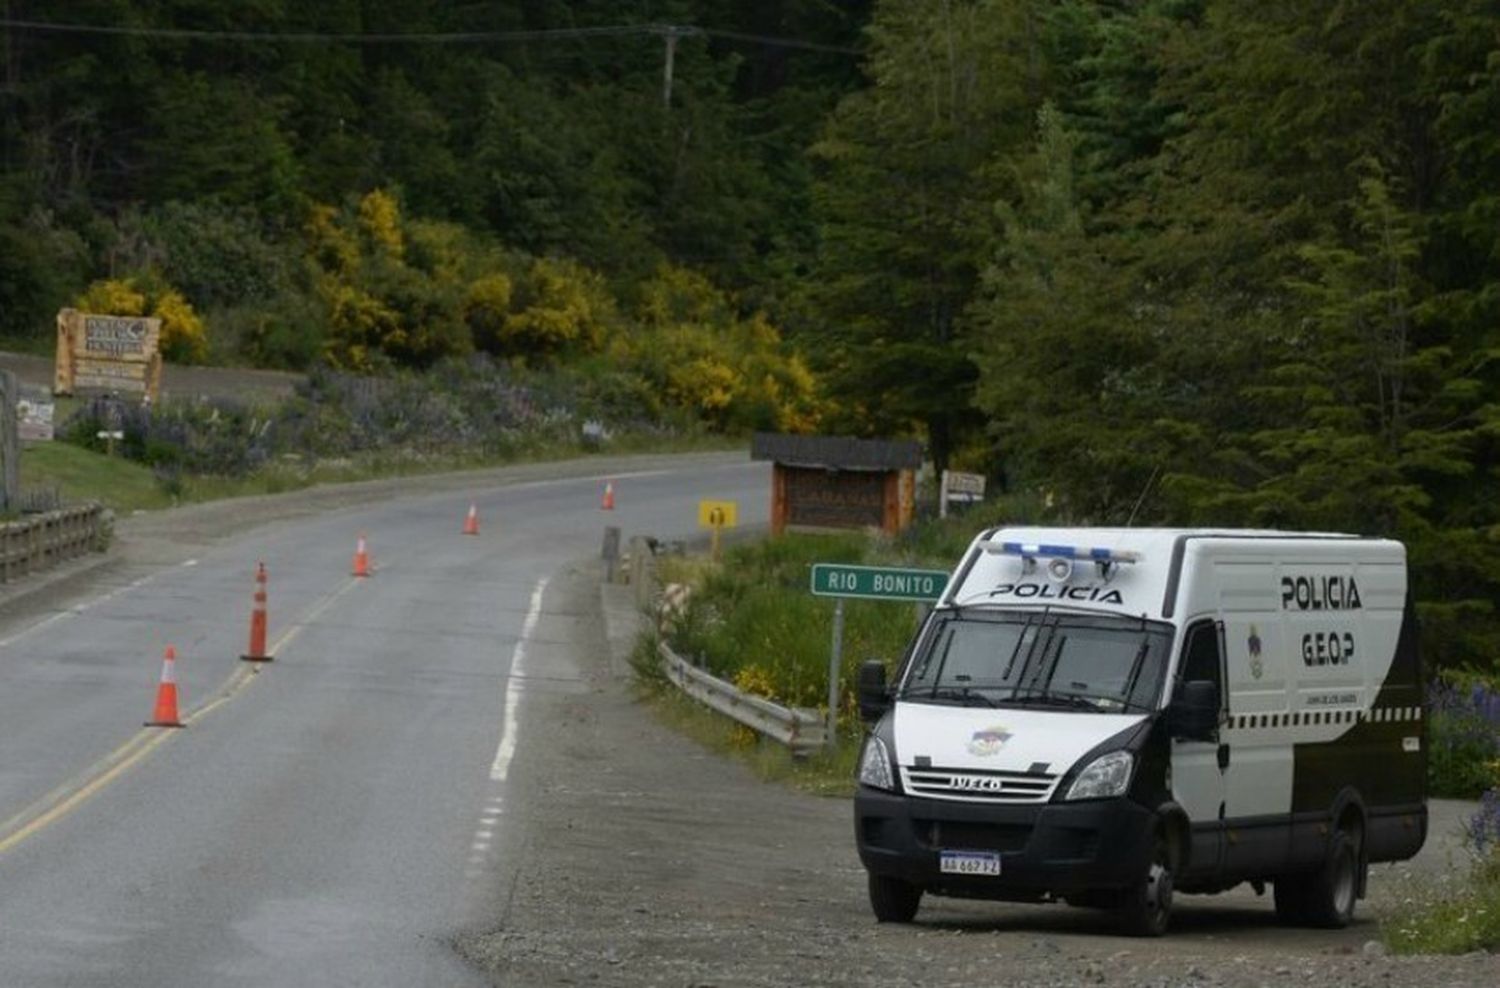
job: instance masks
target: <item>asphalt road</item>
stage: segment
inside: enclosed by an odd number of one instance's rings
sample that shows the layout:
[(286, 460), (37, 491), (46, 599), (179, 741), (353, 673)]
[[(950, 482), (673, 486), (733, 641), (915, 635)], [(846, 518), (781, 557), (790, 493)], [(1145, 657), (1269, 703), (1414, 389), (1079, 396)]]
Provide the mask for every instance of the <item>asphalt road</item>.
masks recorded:
[[(43, 598), (4, 608), (0, 622), (0, 985), (481, 985), (488, 981), (450, 947), (457, 931), (490, 926), (514, 864), (500, 857), (511, 814), (531, 797), (512, 776), (512, 763), (528, 754), (528, 715), (540, 698), (584, 691), (580, 632), (593, 627), (572, 592), (583, 572), (597, 586), (596, 560), (606, 523), (631, 534), (690, 535), (700, 498), (738, 500), (742, 525), (765, 523), (770, 469), (741, 455), (535, 468), (354, 494), (256, 501), (122, 523), (122, 562)], [(253, 566), (260, 559), (269, 567), (271, 664), (255, 668), (238, 660), (246, 645)], [(151, 712), (164, 647), (176, 647), (185, 730), (141, 727)], [(366, 534), (376, 575), (356, 581), (349, 571), (357, 533)], [(605, 469), (614, 470), (615, 511), (599, 509)], [(459, 534), (469, 503), (479, 507), (480, 537)]]

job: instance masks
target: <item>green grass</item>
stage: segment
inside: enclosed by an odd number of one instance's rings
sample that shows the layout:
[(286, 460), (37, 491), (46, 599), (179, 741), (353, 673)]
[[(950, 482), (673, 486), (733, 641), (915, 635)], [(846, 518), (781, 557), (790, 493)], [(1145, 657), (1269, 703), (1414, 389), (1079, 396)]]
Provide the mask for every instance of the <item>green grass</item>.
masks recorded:
[(98, 500), (120, 515), (138, 509), (153, 509), (171, 506), (174, 500), (163, 488), (148, 467), (124, 459), (92, 452), (67, 443), (54, 441), (26, 445), (19, 460), (22, 489), (57, 489), (65, 502)]
[(1500, 951), (1500, 855), (1494, 855), (1488, 863), (1477, 866), (1461, 888), (1430, 890), (1413, 896), (1402, 911), (1382, 923), (1382, 935), (1391, 952), (1399, 954), (1461, 954), (1481, 950)]
[[(719, 564), (704, 556), (664, 557), (659, 561), (660, 580), (692, 586), (688, 608), (669, 638), (677, 652), (699, 658), (712, 673), (784, 705), (826, 710), (834, 601), (809, 593), (810, 567), (816, 562), (922, 566), (948, 570), (972, 536), (973, 522), (966, 536), (957, 530), (919, 533), (898, 540), (855, 533), (831, 535), (791, 534), (730, 547)], [(919, 608), (908, 602), (846, 600), (840, 682), (840, 728), (836, 748), (795, 760), (786, 748), (680, 694), (659, 672), (650, 638), (638, 647), (632, 661), (644, 696), (668, 725), (712, 749), (743, 761), (759, 777), (823, 795), (851, 795), (860, 739), (853, 685), (856, 668), (867, 658), (881, 659), (892, 669), (918, 625)]]
[(861, 737), (851, 723), (841, 723), (837, 747), (794, 758), (788, 748), (703, 705), (678, 690), (666, 679), (656, 658), (655, 635), (649, 631), (641, 635), (631, 656), (638, 698), (649, 706), (665, 725), (715, 752), (743, 763), (757, 778), (821, 796), (851, 796), (854, 790), (854, 773)]
[[(730, 548), (720, 566), (697, 561), (663, 561), (662, 580), (687, 583), (694, 588), (685, 614), (671, 634), (672, 645), (681, 653), (698, 657), (712, 673), (785, 705), (826, 708), (834, 600), (809, 593), (810, 566), (816, 562), (922, 566), (947, 570), (957, 559), (915, 557), (896, 544), (855, 533), (844, 535), (788, 535)], [(845, 602), (840, 688), (842, 710), (853, 711), (852, 684), (858, 664), (867, 659), (881, 659), (892, 669), (918, 624), (919, 610), (913, 603), (853, 600)]]

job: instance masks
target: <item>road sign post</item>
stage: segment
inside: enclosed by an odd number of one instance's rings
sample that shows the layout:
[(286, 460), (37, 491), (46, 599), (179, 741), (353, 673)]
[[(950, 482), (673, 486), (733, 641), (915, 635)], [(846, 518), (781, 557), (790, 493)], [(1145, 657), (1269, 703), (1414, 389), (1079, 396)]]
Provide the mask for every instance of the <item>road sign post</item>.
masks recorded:
[(716, 562), (720, 557), (721, 531), (727, 527), (735, 527), (737, 523), (737, 502), (704, 500), (699, 502), (699, 526), (711, 529), (711, 556)]
[(900, 601), (914, 601), (925, 605), (939, 599), (947, 583), (947, 571), (819, 563), (812, 565), (811, 592), (817, 596), (835, 597), (829, 671), (827, 744), (831, 747), (835, 744), (839, 693), (839, 675), (842, 664), (842, 645), (844, 618), (844, 600), (848, 598)]
[(827, 744), (831, 748), (835, 746), (840, 671), (842, 663), (842, 646), (844, 615), (844, 598), (836, 598), (835, 603), (833, 621), (829, 673), (829, 707), (827, 717)]

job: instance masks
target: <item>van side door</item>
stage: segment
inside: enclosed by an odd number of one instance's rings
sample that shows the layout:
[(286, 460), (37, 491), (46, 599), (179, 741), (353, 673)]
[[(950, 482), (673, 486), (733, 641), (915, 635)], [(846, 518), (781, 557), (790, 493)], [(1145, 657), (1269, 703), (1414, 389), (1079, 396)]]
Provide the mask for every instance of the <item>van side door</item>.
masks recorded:
[[(1222, 870), (1224, 849), (1224, 813), (1229, 767), (1228, 750), (1218, 730), (1212, 740), (1171, 738), (1171, 791), (1176, 802), (1184, 808), (1191, 821), (1192, 845), (1186, 871), (1194, 875), (1212, 875)], [(1207, 681), (1215, 684), (1219, 701), (1221, 730), (1225, 719), (1227, 698), (1221, 624), (1205, 618), (1190, 624), (1184, 634), (1178, 665), (1178, 682)]]

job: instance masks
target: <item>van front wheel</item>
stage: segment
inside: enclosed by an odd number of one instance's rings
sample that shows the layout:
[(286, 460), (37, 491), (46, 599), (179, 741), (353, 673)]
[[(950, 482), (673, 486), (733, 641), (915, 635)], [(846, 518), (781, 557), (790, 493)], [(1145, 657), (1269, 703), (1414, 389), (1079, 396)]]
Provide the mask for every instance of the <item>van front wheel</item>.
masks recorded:
[(1175, 883), (1175, 864), (1173, 848), (1163, 826), (1158, 825), (1153, 841), (1153, 850), (1150, 864), (1143, 879), (1125, 891), (1118, 910), (1118, 917), (1125, 932), (1133, 936), (1158, 937), (1165, 934), (1169, 926)]
[(918, 910), (923, 892), (921, 888), (903, 880), (872, 874), (868, 876), (869, 899), (874, 913), (879, 922), (890, 922), (907, 923), (912, 921)]

